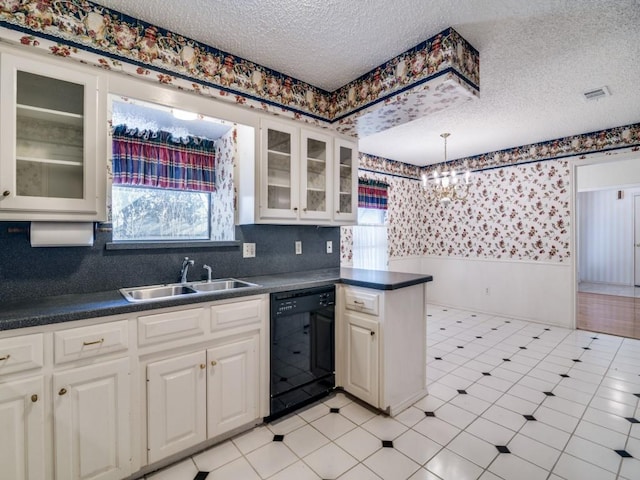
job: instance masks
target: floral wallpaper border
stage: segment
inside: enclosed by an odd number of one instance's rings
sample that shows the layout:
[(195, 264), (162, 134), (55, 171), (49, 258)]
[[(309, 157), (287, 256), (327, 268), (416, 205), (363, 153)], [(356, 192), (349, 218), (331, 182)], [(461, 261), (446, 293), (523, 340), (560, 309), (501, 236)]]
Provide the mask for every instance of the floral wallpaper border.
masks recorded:
[(333, 92), (335, 105), (335, 120), (339, 120), (358, 111), (369, 107), (373, 103), (388, 100), (391, 96), (396, 95), (449, 71), (453, 71), (466, 82), (470, 89), (479, 90), (479, 52), (474, 48), (452, 28), (448, 28), (434, 36), (397, 56)]
[(422, 167), (405, 163), (382, 157), (372, 155), (360, 152), (359, 157), (359, 174), (363, 171), (369, 171), (384, 174), (388, 174), (410, 178), (417, 180), (421, 180), (422, 171)]
[(640, 151), (640, 123), (566, 137), (507, 149), (430, 165), (422, 168), (421, 173), (430, 177), (435, 170), (452, 169), (459, 171), (464, 170), (478, 171), (487, 169), (576, 156), (583, 159), (589, 154), (611, 151), (628, 148), (633, 151)]
[[(436, 79), (445, 72), (456, 77), (461, 88), (477, 94), (479, 87), (479, 53), (453, 29), (449, 28), (401, 54), (334, 92), (329, 92), (273, 70), (86, 0), (0, 0), (0, 37), (21, 44), (39, 48), (59, 57), (69, 57), (110, 70), (118, 70), (131, 75), (273, 113), (285, 115), (327, 127), (359, 110), (390, 101), (392, 97)], [(355, 135), (356, 131), (344, 126), (342, 132)]]

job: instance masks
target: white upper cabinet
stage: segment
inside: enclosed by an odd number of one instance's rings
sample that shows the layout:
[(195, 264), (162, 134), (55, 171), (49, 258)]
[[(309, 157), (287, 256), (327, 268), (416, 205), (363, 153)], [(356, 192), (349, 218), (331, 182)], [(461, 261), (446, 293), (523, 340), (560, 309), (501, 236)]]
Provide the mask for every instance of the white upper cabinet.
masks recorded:
[(358, 195), (358, 157), (357, 146), (355, 142), (345, 140), (336, 138), (334, 142), (334, 156), (335, 160), (334, 179), (334, 213), (333, 217), (336, 222), (356, 223), (357, 219)]
[[(329, 225), (355, 222), (357, 205), (357, 151), (355, 143), (334, 137), (328, 134), (309, 129), (302, 129), (286, 123), (263, 119), (261, 123), (261, 143), (259, 151), (259, 175), (257, 196), (259, 203), (255, 217), (245, 215), (241, 212), (242, 223), (272, 223)], [(240, 195), (240, 209), (247, 208), (243, 203), (244, 195)], [(252, 167), (246, 164), (244, 170)], [(245, 196), (251, 200), (252, 195)], [(240, 175), (244, 174), (241, 167)]]
[(69, 63), (1, 52), (0, 60), (0, 220), (105, 220), (106, 146), (107, 128), (99, 120), (105, 118), (106, 94), (102, 84), (103, 77)]
[(302, 129), (301, 134), (301, 175), (300, 180), (301, 204), (300, 219), (331, 221), (331, 212), (330, 208), (333, 192), (333, 161), (332, 140), (330, 136), (308, 131)]
[(287, 125), (265, 121), (261, 130), (261, 145), (262, 153), (260, 201), (259, 215), (263, 218), (288, 219), (294, 220), (298, 217), (299, 203), (299, 129)]

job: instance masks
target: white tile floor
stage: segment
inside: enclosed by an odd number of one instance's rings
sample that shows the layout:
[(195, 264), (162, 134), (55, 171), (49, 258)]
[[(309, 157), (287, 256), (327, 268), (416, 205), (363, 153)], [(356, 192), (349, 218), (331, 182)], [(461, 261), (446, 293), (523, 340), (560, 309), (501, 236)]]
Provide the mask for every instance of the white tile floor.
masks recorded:
[[(640, 341), (466, 312), (429, 305), (428, 312), (428, 396), (394, 418), (377, 415), (341, 394), (269, 425), (262, 426), (145, 478), (149, 480), (308, 480), (329, 479), (352, 480), (464, 480), (468, 479), (503, 480), (636, 480), (640, 478)], [(283, 435), (282, 441), (274, 441), (274, 435)], [(384, 447), (382, 441), (392, 441), (392, 446)]]

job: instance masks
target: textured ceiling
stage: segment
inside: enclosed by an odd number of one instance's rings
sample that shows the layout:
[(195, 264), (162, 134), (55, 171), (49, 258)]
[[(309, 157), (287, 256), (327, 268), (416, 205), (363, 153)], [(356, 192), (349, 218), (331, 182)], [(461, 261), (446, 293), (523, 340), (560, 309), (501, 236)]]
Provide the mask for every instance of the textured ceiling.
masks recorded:
[[(189, 37), (331, 91), (341, 86), (451, 25), (480, 52), (480, 99), (361, 139), (360, 151), (419, 165), (442, 161), (442, 131), (451, 131), (448, 147), (449, 159), (457, 158), (600, 129), (640, 122), (640, 2), (636, 0), (486, 0), (482, 1), (372, 0), (215, 0), (98, 0), (100, 4)], [(604, 85), (610, 88), (612, 96), (588, 104), (581, 97), (582, 92)]]

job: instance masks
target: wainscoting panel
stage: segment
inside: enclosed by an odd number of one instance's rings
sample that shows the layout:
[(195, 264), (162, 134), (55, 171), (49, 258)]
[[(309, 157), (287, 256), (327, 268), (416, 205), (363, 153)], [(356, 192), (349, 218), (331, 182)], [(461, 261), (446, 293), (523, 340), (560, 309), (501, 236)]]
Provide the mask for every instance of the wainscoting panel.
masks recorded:
[(556, 263), (473, 259), (454, 257), (424, 256), (421, 260), (421, 267), (418, 271), (418, 258), (390, 258), (389, 270), (398, 271), (428, 273), (434, 276), (433, 282), (427, 284), (427, 302), (469, 310), (573, 328), (574, 320), (573, 266), (569, 262), (560, 264)]

